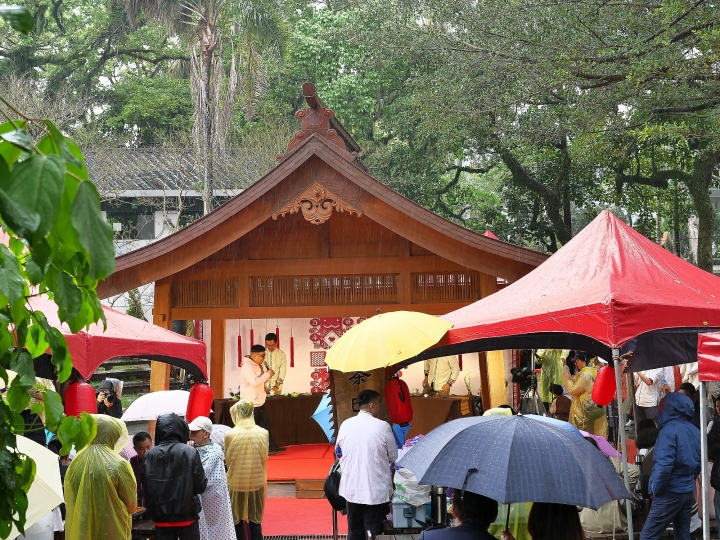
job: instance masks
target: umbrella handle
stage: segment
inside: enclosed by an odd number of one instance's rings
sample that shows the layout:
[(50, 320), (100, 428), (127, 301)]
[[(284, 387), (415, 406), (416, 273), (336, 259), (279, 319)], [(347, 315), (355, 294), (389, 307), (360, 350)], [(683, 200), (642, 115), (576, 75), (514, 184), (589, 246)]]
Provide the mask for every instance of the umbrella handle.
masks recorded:
[(506, 525), (505, 530), (508, 531), (509, 529), (509, 524), (511, 507), (511, 503), (508, 504), (506, 520)]

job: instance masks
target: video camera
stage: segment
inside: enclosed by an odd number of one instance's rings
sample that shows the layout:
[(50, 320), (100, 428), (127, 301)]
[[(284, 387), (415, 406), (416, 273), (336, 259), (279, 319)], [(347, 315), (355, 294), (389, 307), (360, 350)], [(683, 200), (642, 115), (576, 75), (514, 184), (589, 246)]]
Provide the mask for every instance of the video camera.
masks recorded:
[(534, 351), (527, 349), (521, 351), (520, 366), (510, 370), (512, 377), (511, 382), (520, 385), (522, 390), (526, 390), (528, 387), (535, 388), (537, 387), (537, 377), (533, 369), (533, 359)]

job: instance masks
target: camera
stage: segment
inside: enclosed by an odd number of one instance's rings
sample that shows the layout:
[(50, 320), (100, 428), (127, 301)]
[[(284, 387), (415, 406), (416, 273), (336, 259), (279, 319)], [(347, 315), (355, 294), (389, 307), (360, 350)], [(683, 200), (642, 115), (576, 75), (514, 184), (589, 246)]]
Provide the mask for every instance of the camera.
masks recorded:
[(512, 377), (511, 381), (516, 384), (525, 385), (530, 385), (536, 378), (535, 373), (529, 367), (525, 366), (523, 367), (514, 368), (510, 369)]
[(115, 401), (116, 397), (116, 393), (113, 391), (106, 390), (104, 391), (105, 395), (105, 399), (108, 403), (113, 404)]

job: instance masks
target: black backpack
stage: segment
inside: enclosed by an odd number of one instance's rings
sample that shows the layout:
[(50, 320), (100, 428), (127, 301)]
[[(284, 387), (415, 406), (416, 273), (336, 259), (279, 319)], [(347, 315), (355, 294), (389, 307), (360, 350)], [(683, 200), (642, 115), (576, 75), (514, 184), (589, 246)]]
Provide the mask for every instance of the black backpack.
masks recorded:
[(339, 490), (341, 476), (340, 461), (336, 460), (332, 466), (324, 483), (324, 492), (326, 497), (335, 511), (339, 511), (344, 512), (346, 509), (346, 499), (340, 495)]

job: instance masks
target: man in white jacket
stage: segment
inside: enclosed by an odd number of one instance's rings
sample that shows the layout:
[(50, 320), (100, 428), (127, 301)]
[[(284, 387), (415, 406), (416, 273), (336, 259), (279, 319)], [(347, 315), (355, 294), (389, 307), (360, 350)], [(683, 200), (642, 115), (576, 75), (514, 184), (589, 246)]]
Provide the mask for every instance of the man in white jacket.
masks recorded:
[(268, 431), (269, 435), (269, 455), (285, 451), (276, 445), (272, 437), (270, 418), (265, 408), (266, 394), (265, 385), (275, 374), (265, 362), (266, 351), (263, 345), (252, 345), (250, 355), (243, 360), (240, 370), (240, 399), (248, 399), (252, 401), (254, 406), (254, 420), (257, 425)]
[(340, 458), (340, 464), (342, 471), (339, 493), (347, 500), (348, 540), (367, 540), (368, 532), (373, 538), (383, 533), (383, 521), (389, 509), (388, 504), (390, 500), (393, 488), (391, 467), (398, 455), (396, 443), (389, 424), (376, 418), (380, 410), (381, 399), (379, 393), (373, 390), (363, 390), (358, 394), (357, 403), (360, 411), (357, 416), (345, 420), (340, 427), (336, 444), (336, 453)]

